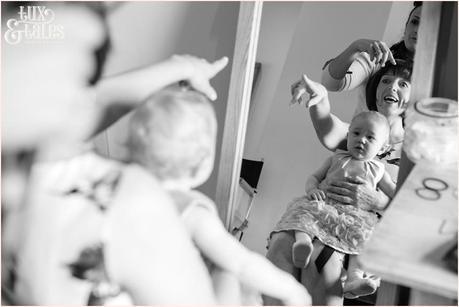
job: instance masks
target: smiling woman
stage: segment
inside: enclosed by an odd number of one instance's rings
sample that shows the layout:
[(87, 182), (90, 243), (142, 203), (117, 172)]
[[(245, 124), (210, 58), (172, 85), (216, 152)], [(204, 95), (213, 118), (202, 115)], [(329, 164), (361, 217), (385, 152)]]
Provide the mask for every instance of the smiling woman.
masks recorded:
[[(420, 22), (422, 6), (422, 2), (415, 0), (414, 7), (410, 12), (406, 22), (403, 37), (400, 41), (389, 48), (385, 42), (379, 40), (365, 39), (359, 39), (350, 44), (349, 47), (335, 58), (326, 63), (322, 75), (322, 82), (329, 91), (343, 91), (355, 89), (362, 85), (365, 85), (369, 78), (382, 68), (389, 62), (395, 64), (394, 59), (400, 59), (413, 61), (414, 55), (416, 49), (417, 35)], [(359, 102), (356, 113), (366, 110), (365, 103), (365, 93), (362, 87), (359, 96)]]

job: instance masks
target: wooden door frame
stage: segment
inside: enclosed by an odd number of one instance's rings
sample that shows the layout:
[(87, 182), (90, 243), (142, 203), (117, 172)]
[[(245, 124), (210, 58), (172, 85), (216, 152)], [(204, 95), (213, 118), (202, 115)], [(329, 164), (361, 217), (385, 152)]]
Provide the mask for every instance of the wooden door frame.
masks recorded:
[(247, 122), (250, 104), (250, 100), (257, 48), (262, 8), (262, 1), (253, 1), (247, 2), (241, 1), (240, 5), (234, 52), (232, 63), (232, 70), (230, 82), (223, 134), (221, 156), (218, 171), (216, 194), (216, 203), (220, 217), (229, 231), (231, 221), (235, 208), (235, 201), (245, 141)]

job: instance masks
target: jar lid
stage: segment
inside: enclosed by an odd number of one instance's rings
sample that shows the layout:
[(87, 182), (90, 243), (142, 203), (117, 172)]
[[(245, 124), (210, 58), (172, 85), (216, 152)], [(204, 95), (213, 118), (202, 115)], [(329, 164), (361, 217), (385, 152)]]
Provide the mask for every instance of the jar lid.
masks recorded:
[(414, 104), (415, 110), (420, 113), (431, 117), (442, 118), (452, 118), (458, 116), (458, 102), (451, 99), (436, 97), (429, 97), (431, 98), (426, 98), (419, 101)]

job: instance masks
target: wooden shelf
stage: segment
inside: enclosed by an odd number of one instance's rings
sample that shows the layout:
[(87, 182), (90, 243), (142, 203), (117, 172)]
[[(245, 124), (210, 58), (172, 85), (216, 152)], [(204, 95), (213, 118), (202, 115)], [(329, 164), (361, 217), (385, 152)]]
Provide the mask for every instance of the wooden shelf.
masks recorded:
[[(456, 239), (458, 218), (457, 183), (458, 172), (457, 164), (444, 166), (429, 164), (416, 164), (390, 205), (361, 256), (361, 262), (365, 269), (382, 277), (384, 280), (409, 287), (419, 291), (431, 293), (444, 297), (457, 300), (458, 278), (457, 274), (448, 269), (442, 259), (448, 249), (452, 247)], [(448, 188), (440, 193), (440, 197), (437, 201), (426, 200), (418, 196), (415, 192), (418, 187), (423, 187), (422, 180), (428, 177), (433, 177), (443, 180), (448, 184)]]

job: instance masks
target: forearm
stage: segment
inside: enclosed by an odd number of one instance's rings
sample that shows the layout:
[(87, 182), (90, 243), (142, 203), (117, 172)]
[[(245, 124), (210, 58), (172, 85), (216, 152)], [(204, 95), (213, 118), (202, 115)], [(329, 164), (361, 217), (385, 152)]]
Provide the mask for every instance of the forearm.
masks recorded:
[(191, 74), (190, 70), (192, 66), (182, 65), (173, 58), (167, 60), (144, 68), (134, 70), (102, 79), (97, 88), (97, 94), (96, 101), (104, 107), (113, 103), (120, 103), (134, 107), (140, 102), (144, 100), (148, 95), (165, 86), (186, 78)]
[(355, 42), (353, 42), (340, 54), (329, 63), (328, 68), (330, 75), (334, 78), (338, 80), (344, 78), (349, 68), (359, 53), (359, 51), (356, 47)]
[(105, 78), (101, 80), (96, 89), (96, 102), (104, 110), (103, 116), (93, 134), (94, 135), (102, 131), (107, 128), (142, 102), (151, 94), (160, 89), (168, 85), (179, 81), (185, 79), (192, 74), (192, 66), (181, 63), (173, 58), (168, 59), (168, 60), (143, 68), (130, 71), (117, 75)]
[(99, 122), (99, 126), (95, 133), (104, 129), (142, 102), (151, 94), (167, 85), (175, 83), (181, 80), (187, 80), (193, 89), (204, 94), (211, 100), (215, 100), (217, 96), (215, 89), (210, 85), (209, 80), (222, 70), (228, 64), (228, 58), (224, 57), (213, 62), (190, 55), (174, 55), (169, 59), (160, 63), (107, 78), (103, 79), (98, 85), (96, 99), (98, 106), (105, 111), (104, 118)]
[(332, 125), (332, 121), (330, 104), (328, 95), (322, 99), (320, 103), (314, 105), (309, 108), (310, 117), (314, 127), (317, 135), (322, 142), (323, 135), (325, 135), (329, 132)]
[(344, 123), (337, 117), (330, 112), (330, 105), (328, 97), (320, 103), (309, 108), (310, 117), (316, 132), (317, 137), (323, 145), (323, 146), (332, 151), (334, 151), (341, 146), (342, 141), (346, 139), (346, 133), (348, 125)]

